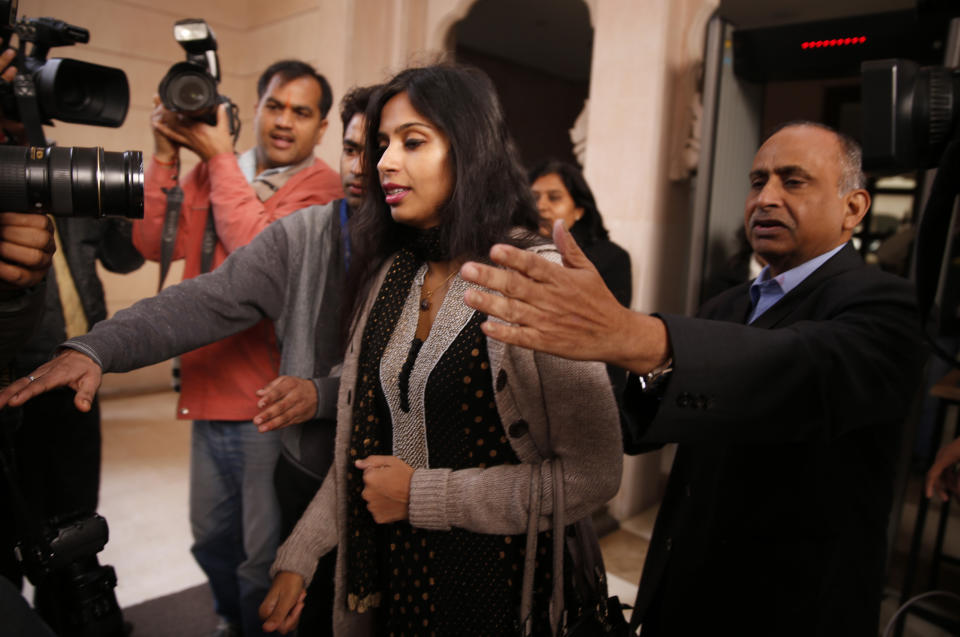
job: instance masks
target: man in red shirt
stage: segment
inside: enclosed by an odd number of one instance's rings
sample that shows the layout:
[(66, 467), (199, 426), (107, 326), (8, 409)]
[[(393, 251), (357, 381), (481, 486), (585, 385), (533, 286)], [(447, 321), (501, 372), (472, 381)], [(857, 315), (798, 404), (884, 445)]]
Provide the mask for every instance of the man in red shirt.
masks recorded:
[[(312, 153), (325, 132), (333, 95), (325, 78), (304, 62), (289, 60), (273, 63), (259, 78), (255, 119), (256, 147), (236, 156), (225, 105), (220, 107), (215, 127), (167, 111), (156, 98), (152, 121), (156, 152), (145, 173), (145, 218), (134, 225), (134, 244), (146, 258), (162, 262), (162, 278), (170, 261), (184, 258), (184, 278), (191, 278), (219, 266), (232, 251), (247, 243), (272, 221), (307, 206), (325, 203), (342, 196), (339, 175)], [(191, 459), (190, 514), (194, 542), (192, 553), (209, 578), (217, 612), (222, 619), (217, 635), (261, 635), (257, 609), (270, 585), (268, 573), (279, 540), (280, 514), (271, 479), (280, 450), (279, 432), (259, 433), (251, 421), (258, 412), (256, 392), (277, 376), (279, 356), (272, 324), (266, 321), (218, 342), (185, 354), (181, 360), (181, 392), (177, 417), (193, 420)], [(202, 161), (179, 182), (183, 203), (176, 209), (180, 148), (187, 148), (198, 155)]]

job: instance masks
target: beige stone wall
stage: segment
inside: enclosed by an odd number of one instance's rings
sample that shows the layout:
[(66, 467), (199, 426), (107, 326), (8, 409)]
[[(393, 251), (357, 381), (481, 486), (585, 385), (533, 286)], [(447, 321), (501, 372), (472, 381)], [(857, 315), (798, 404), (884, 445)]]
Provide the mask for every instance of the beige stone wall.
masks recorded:
[[(689, 181), (671, 182), (668, 175), (671, 155), (685, 132), (682, 115), (689, 106), (690, 91), (677, 91), (678, 85), (688, 86), (689, 67), (697, 56), (678, 44), (688, 42), (688, 30), (700, 26), (698, 18), (717, 4), (717, 0), (603, 0), (590, 7), (595, 30), (584, 171), (613, 238), (631, 254), (634, 284), (633, 307), (643, 311), (682, 311), (688, 247), (689, 219)], [(655, 453), (626, 459), (621, 491), (612, 503), (611, 512), (617, 518), (626, 518), (658, 501), (663, 485), (661, 461)]]

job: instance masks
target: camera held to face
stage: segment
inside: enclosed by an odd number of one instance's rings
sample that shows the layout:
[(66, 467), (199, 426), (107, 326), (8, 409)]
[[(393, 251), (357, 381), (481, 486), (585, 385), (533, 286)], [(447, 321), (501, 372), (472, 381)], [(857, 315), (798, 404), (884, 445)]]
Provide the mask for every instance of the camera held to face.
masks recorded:
[(216, 40), (213, 32), (203, 19), (185, 19), (174, 23), (174, 37), (187, 53), (187, 59), (172, 66), (159, 84), (158, 93), (165, 108), (213, 126), (217, 124), (217, 109), (221, 103), (227, 104), (231, 134), (236, 138), (239, 133), (239, 120), (236, 107), (229, 98), (218, 94), (217, 85), (220, 81), (220, 71)]

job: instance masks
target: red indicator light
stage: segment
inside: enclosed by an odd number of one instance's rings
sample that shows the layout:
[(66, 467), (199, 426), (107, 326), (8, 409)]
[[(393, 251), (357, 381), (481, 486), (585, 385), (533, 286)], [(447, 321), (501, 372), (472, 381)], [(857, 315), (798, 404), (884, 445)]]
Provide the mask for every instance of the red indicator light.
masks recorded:
[(828, 47), (829, 48), (841, 46), (864, 44), (867, 40), (866, 36), (858, 36), (854, 37), (848, 37), (835, 39), (811, 41), (806, 41), (801, 43), (801, 47), (803, 50)]

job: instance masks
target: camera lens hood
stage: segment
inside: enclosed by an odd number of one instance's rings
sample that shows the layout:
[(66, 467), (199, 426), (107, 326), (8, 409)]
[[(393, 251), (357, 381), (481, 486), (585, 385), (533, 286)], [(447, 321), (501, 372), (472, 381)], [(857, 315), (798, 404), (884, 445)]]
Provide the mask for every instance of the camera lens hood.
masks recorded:
[(202, 115), (216, 109), (218, 102), (218, 97), (216, 81), (209, 73), (205, 67), (187, 61), (174, 64), (160, 82), (158, 92), (162, 102), (168, 110), (194, 116)]

